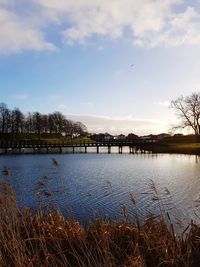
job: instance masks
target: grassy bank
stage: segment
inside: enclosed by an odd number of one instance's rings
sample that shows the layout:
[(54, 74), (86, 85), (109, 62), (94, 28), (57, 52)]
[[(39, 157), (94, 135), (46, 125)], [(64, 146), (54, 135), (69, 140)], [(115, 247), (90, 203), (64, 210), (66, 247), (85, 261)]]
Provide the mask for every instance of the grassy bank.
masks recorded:
[(103, 266), (107, 267), (112, 266), (136, 267), (143, 266), (199, 266), (200, 252), (200, 227), (192, 223), (187, 228), (180, 236), (175, 236), (172, 225), (168, 225), (161, 216), (153, 217), (152, 215), (142, 221), (137, 218), (132, 222), (126, 221), (126, 210), (124, 210), (124, 220), (120, 222), (110, 221), (101, 218), (95, 221), (89, 223), (89, 227), (85, 228), (77, 221), (72, 219), (68, 220), (58, 211), (43, 211), (39, 210), (34, 213), (28, 208), (21, 212), (16, 204), (15, 195), (8, 183), (0, 182), (0, 204), (1, 208), (0, 215), (0, 266), (20, 266), (24, 267), (47, 266), (80, 266), (97, 267)]
[(86, 143), (90, 143), (93, 141), (88, 137), (83, 136), (79, 137), (75, 137), (71, 138), (69, 137), (65, 137), (61, 135), (57, 134), (41, 134), (40, 139), (37, 134), (15, 134), (15, 136), (13, 136), (10, 134), (0, 134), (0, 143), (1, 141), (6, 142), (33, 142), (31, 143), (38, 142), (45, 142), (49, 144), (75, 144)]
[(153, 145), (151, 145), (145, 146), (145, 149), (152, 151), (155, 153), (172, 153), (189, 154), (195, 154), (200, 155), (200, 143), (178, 143), (165, 142), (161, 143), (157, 143)]
[(164, 138), (156, 142), (157, 143), (149, 144), (147, 143), (144, 147), (144, 149), (152, 151), (155, 153), (170, 153), (195, 154), (200, 155), (200, 136), (191, 135), (188, 135), (184, 136), (172, 136)]

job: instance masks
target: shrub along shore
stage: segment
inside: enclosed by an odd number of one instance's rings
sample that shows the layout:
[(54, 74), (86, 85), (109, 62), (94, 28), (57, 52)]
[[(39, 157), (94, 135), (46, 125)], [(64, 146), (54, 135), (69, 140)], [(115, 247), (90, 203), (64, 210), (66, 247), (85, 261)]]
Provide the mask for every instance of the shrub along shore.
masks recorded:
[[(33, 212), (27, 207), (22, 212), (18, 208), (14, 192), (8, 184), (0, 181), (0, 266), (4, 267), (11, 266), (33, 267), (38, 266), (77, 266), (98, 267), (103, 266), (107, 267), (116, 266), (131, 267), (148, 266), (199, 266), (200, 254), (200, 227), (191, 222), (179, 237), (174, 233), (173, 226), (166, 222), (162, 215), (158, 216), (149, 215), (145, 220), (140, 220), (137, 216), (133, 222), (127, 221), (125, 216), (123, 221), (119, 222), (108, 220), (101, 218), (90, 222), (87, 227), (83, 227), (77, 220), (65, 218), (59, 211), (45, 211), (40, 210)], [(126, 216), (126, 209), (124, 213)]]

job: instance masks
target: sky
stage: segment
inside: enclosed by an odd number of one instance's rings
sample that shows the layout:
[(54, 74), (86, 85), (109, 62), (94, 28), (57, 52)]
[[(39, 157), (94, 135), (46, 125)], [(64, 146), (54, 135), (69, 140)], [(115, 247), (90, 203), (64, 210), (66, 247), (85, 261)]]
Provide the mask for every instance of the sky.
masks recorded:
[(108, 132), (114, 134), (122, 133), (126, 134), (131, 132), (141, 135), (153, 133), (169, 132), (176, 121), (175, 115), (170, 107), (170, 101), (182, 95), (188, 95), (200, 91), (200, 1), (166, 0), (43, 0), (0, 0), (0, 102), (6, 102), (9, 108), (19, 107), (23, 112), (36, 111), (43, 113), (59, 111), (65, 114), (67, 118), (85, 123), (90, 132)]

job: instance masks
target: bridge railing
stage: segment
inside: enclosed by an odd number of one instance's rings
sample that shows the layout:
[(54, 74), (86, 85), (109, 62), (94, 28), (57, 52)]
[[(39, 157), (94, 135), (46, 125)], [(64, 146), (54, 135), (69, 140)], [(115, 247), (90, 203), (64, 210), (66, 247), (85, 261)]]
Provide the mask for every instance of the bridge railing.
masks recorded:
[(145, 140), (145, 139), (125, 140), (109, 140), (105, 141), (105, 140), (100, 141), (86, 140), (79, 140), (79, 141), (71, 139), (72, 140), (64, 140), (60, 141), (58, 140), (54, 141), (38, 140), (23, 140), (19, 141), (7, 140), (0, 140), (0, 148), (13, 148), (34, 147), (45, 147), (52, 146), (50, 147), (57, 146), (79, 146), (100, 145), (108, 145), (113, 146), (111, 145), (119, 146), (123, 146), (127, 145), (128, 146), (140, 144), (148, 144), (157, 142), (157, 141), (153, 139), (149, 139)]

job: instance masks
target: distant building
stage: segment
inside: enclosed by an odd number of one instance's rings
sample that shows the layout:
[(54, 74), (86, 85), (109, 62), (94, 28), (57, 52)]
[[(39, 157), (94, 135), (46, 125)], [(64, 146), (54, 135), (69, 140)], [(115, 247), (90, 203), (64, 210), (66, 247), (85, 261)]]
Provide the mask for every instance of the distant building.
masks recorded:
[(151, 134), (146, 136), (142, 136), (141, 139), (144, 140), (162, 140), (162, 139), (170, 137), (170, 135), (165, 133), (160, 133), (162, 134), (155, 135)]
[(135, 134), (131, 133), (129, 135), (128, 133), (127, 140), (130, 140), (128, 141), (139, 139), (139, 136)]
[(126, 140), (126, 136), (122, 134), (119, 134), (121, 135), (115, 136), (115, 140)]
[(157, 140), (161, 140), (165, 138), (167, 138), (171, 136), (170, 134), (162, 133), (160, 134), (159, 134), (155, 137), (157, 137)]
[(107, 141), (113, 141), (114, 140), (114, 136), (107, 133), (104, 135), (104, 140)]
[(101, 142), (105, 141), (109, 142), (107, 141), (112, 141), (114, 140), (114, 136), (113, 136), (108, 133), (102, 134), (104, 133), (99, 133), (101, 134), (97, 134), (91, 135), (91, 139), (97, 142)]
[(156, 139), (156, 136), (151, 134), (149, 135), (139, 137), (143, 140), (149, 140)]
[(185, 136), (181, 133), (177, 133), (177, 134), (172, 135), (175, 137)]

